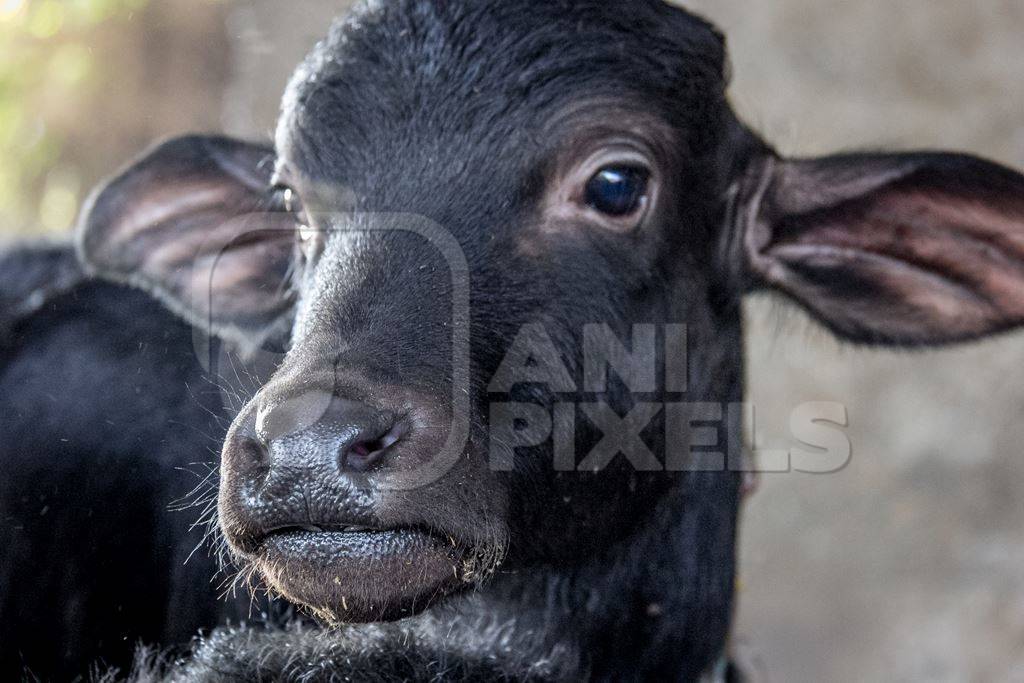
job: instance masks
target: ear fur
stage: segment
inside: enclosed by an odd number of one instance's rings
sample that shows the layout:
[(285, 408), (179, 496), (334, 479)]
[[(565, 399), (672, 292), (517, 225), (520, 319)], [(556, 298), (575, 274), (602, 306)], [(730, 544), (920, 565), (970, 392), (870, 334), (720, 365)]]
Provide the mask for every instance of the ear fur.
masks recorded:
[(853, 154), (814, 159), (785, 160), (766, 154), (753, 162), (735, 193), (733, 248), (729, 259), (740, 262), (744, 288), (768, 287), (788, 295), (837, 334), (856, 341), (900, 345), (933, 345), (968, 340), (1003, 331), (1024, 323), (1024, 175), (973, 156), (932, 152), (905, 154)]

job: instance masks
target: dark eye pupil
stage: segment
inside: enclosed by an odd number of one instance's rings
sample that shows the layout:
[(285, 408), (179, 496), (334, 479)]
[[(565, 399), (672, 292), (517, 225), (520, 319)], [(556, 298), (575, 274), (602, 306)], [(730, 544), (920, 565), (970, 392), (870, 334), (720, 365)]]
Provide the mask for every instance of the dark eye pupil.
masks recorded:
[(640, 206), (645, 196), (647, 187), (647, 173), (641, 169), (626, 167), (608, 167), (598, 172), (588, 183), (586, 187), (585, 200), (588, 205), (601, 212), (613, 216), (624, 216), (635, 212)]

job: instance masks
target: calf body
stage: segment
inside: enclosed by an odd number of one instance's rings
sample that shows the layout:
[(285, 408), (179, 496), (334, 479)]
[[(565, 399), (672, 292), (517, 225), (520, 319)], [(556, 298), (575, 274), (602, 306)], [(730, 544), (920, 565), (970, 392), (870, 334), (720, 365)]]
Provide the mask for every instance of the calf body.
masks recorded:
[(737, 119), (725, 98), (725, 41), (708, 23), (664, 3), (587, 0), (458, 3), (394, 0), (366, 4), (315, 48), (287, 88), (274, 148), (210, 136), (175, 139), (150, 151), (97, 192), (80, 226), (82, 255), (98, 272), (148, 288), (180, 314), (239, 344), (290, 331), (289, 351), (264, 387), (238, 414), (224, 442), (219, 500), (221, 528), (231, 549), (274, 590), (331, 623), (403, 620), (396, 626), (347, 626), (340, 634), (306, 632), (264, 640), (246, 631), (212, 638), (183, 675), (228, 671), (243, 678), (312, 672), (360, 677), (360, 653), (393, 653), (395, 663), (419, 662), (421, 676), (442, 675), (447, 655), (486, 665), (511, 677), (693, 679), (714, 665), (724, 649), (732, 610), (742, 433), (735, 420), (718, 419), (712, 441), (727, 457), (706, 454), (708, 405), (725, 409), (743, 399), (740, 300), (749, 291), (770, 288), (792, 298), (837, 334), (862, 343), (947, 344), (1004, 330), (1024, 322), (1024, 278), (1020, 267), (1024, 177), (983, 160), (951, 154), (854, 155), (786, 160)]
[[(139, 291), (85, 277), (69, 245), (12, 249), (0, 257), (0, 290), (4, 291), (0, 327), (0, 548), (0, 678), (19, 679), (25, 669), (41, 679), (68, 680), (92, 667), (129, 666), (137, 643), (184, 643), (201, 629), (250, 616), (249, 596), (224, 599), (212, 546), (202, 543), (205, 527), (193, 527), (198, 509), (171, 511), (215, 466), (217, 448), (230, 418), (221, 391), (198, 361), (192, 330)], [(258, 618), (262, 605), (253, 604), (252, 615)]]

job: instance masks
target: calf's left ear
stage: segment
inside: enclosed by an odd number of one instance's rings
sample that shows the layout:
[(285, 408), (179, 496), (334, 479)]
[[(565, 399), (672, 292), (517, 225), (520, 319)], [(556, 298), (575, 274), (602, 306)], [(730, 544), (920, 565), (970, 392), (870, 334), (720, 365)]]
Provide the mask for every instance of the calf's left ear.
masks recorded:
[(845, 155), (791, 161), (768, 156), (754, 162), (737, 190), (729, 262), (740, 263), (746, 290), (767, 286), (787, 294), (838, 335), (861, 342), (903, 345), (934, 345), (973, 339), (1024, 324), (1024, 175), (971, 156), (939, 153)]

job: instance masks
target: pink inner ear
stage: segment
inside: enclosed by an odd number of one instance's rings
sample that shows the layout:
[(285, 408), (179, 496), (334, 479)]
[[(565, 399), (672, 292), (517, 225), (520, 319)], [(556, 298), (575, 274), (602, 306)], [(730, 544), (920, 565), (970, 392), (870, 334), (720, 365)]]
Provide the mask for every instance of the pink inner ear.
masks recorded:
[(904, 261), (870, 251), (819, 245), (789, 244), (772, 250), (772, 255), (780, 264), (776, 286), (791, 294), (838, 332), (860, 338), (910, 343), (929, 343), (974, 337), (1007, 326), (998, 323), (1006, 316), (987, 300), (976, 296), (973, 290), (937, 275), (930, 270), (911, 266)]
[(261, 199), (245, 187), (214, 178), (172, 182), (155, 188), (136, 198), (111, 231), (105, 246), (109, 254), (108, 263), (115, 262), (134, 281), (148, 282), (155, 288), (164, 290), (194, 315), (213, 322), (230, 319), (235, 326), (244, 326), (280, 309), (287, 290), (285, 279), (294, 241), (294, 219), (286, 213), (260, 211)]
[(773, 242), (761, 255), (765, 279), (793, 295), (837, 330), (848, 334), (917, 343), (954, 341), (1004, 329), (1024, 322), (1024, 196), (949, 187), (948, 182), (932, 188), (918, 179), (903, 179), (873, 192), (781, 219), (772, 229)]
[(164, 225), (173, 221), (182, 216), (190, 215), (200, 211), (208, 211), (215, 210), (220, 213), (224, 212), (223, 207), (229, 205), (233, 193), (230, 187), (206, 182), (193, 182), (183, 183), (177, 182), (172, 185), (166, 185), (147, 192), (144, 201), (137, 201), (131, 204), (131, 209), (120, 216), (115, 235), (111, 236), (114, 241), (127, 245), (142, 232), (154, 226)]
[(293, 219), (287, 214), (265, 213), (236, 217), (220, 224), (211, 236), (180, 265), (173, 279), (180, 286), (179, 297), (191, 299), (190, 308), (216, 324), (225, 320), (243, 328), (279, 314), (290, 302), (290, 291), (287, 279), (294, 246)]
[(826, 212), (819, 222), (808, 220), (808, 228), (795, 236), (794, 243), (853, 250), (890, 258), (970, 291), (975, 299), (986, 301), (1006, 313), (1016, 315), (1024, 311), (1024, 292), (1021, 288), (1024, 271), (1024, 221), (1024, 205), (1012, 207), (1017, 213), (998, 210), (974, 200), (943, 192), (918, 190), (907, 193), (894, 191), (859, 200)]
[(79, 245), (82, 258), (97, 274), (145, 288), (191, 322), (210, 325), (219, 334), (228, 331), (240, 342), (249, 343), (291, 307), (290, 293), (286, 280), (294, 243), (294, 220), (289, 214), (268, 212), (269, 186), (274, 154), (271, 148), (218, 136), (194, 135), (171, 139), (152, 148), (94, 194), (79, 223)]

